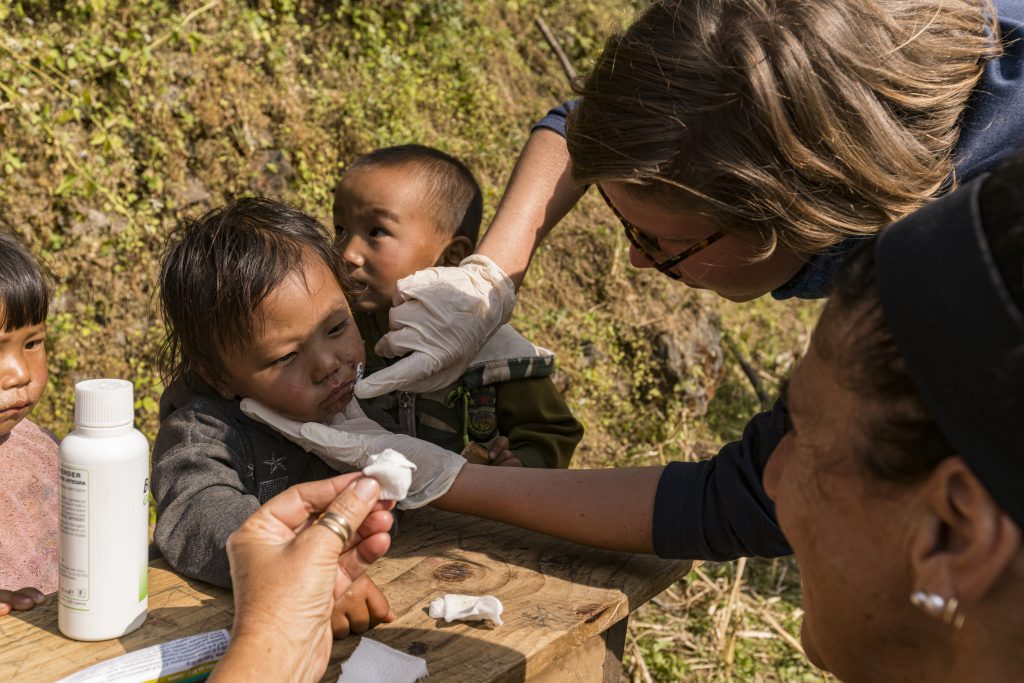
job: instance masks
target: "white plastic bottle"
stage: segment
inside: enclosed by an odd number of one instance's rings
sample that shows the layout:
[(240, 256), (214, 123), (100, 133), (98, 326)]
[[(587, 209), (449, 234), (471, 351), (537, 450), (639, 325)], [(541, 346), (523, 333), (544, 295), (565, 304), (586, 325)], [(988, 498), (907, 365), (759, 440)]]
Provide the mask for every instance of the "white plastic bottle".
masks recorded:
[(117, 638), (138, 628), (146, 620), (148, 604), (148, 554), (149, 446), (144, 436), (134, 428), (133, 384), (125, 380), (97, 379), (76, 383), (75, 428), (60, 444), (60, 528), (58, 625), (61, 632), (74, 640), (93, 641)]

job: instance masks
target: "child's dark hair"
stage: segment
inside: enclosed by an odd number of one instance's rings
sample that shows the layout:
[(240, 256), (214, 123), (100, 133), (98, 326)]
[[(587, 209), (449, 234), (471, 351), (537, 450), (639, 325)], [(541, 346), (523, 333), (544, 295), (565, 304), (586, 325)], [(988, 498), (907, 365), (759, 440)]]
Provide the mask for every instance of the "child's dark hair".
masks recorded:
[(483, 206), (481, 189), (469, 168), (459, 160), (439, 150), (419, 144), (407, 144), (378, 149), (357, 158), (346, 168), (346, 174), (362, 169), (377, 167), (416, 166), (423, 172), (423, 179), (427, 187), (428, 200), (432, 202), (436, 210), (437, 226), (445, 236), (454, 237), (461, 236), (468, 237), (475, 247), (479, 234)]
[(331, 232), (315, 219), (298, 210), (267, 198), (245, 198), (210, 211), (196, 220), (187, 220), (164, 255), (160, 277), (160, 296), (166, 332), (160, 362), (165, 385), (193, 371), (210, 382), (223, 378), (222, 352), (240, 348), (252, 341), (261, 323), (254, 318), (254, 312), (266, 296), (292, 272), (301, 272), (300, 265), (308, 253), (320, 259), (344, 286), (344, 265), (333, 245)]
[(47, 317), (50, 291), (46, 278), (35, 260), (22, 243), (10, 235), (0, 234), (0, 317), (3, 331), (8, 332), (24, 327), (38, 325), (44, 323)]

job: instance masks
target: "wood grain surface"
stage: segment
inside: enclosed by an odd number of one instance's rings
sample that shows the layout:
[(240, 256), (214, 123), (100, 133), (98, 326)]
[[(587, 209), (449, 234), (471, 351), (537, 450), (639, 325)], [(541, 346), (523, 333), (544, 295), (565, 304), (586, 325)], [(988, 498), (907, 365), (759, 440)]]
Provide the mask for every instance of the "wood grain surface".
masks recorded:
[[(594, 640), (689, 571), (691, 563), (593, 549), (513, 527), (426, 508), (404, 514), (389, 555), (374, 565), (369, 573), (387, 595), (399, 619), (373, 630), (368, 636), (404, 652), (425, 658), (433, 681), (526, 681), (555, 670), (593, 650), (600, 659)], [(0, 681), (51, 681), (105, 659), (182, 636), (230, 627), (233, 612), (230, 592), (176, 575), (161, 559), (151, 563), (149, 617), (142, 628), (119, 639), (97, 643), (80, 643), (64, 638), (57, 630), (56, 595), (31, 611), (0, 617)], [(504, 625), (496, 628), (480, 623), (448, 623), (428, 617), (428, 602), (444, 593), (493, 594), (504, 603)], [(324, 681), (336, 681), (342, 664), (359, 640), (353, 637), (336, 642)], [(601, 672), (581, 672), (571, 680), (602, 680)]]

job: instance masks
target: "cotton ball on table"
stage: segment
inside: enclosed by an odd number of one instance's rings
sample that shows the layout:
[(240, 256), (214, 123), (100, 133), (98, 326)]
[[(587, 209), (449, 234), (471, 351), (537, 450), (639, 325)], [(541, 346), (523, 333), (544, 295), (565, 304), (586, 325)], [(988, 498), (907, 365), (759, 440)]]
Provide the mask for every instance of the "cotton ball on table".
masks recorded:
[(380, 499), (400, 501), (406, 497), (412, 482), (412, 472), (418, 467), (399, 452), (390, 448), (368, 457), (369, 464), (362, 469), (363, 474), (377, 480), (381, 488)]
[(448, 622), (456, 620), (468, 621), (473, 620), (489, 620), (498, 626), (502, 625), (501, 615), (503, 611), (503, 606), (499, 599), (492, 595), (476, 596), (453, 594), (445, 594), (444, 596), (434, 599), (428, 607), (428, 613), (431, 618), (443, 618)]

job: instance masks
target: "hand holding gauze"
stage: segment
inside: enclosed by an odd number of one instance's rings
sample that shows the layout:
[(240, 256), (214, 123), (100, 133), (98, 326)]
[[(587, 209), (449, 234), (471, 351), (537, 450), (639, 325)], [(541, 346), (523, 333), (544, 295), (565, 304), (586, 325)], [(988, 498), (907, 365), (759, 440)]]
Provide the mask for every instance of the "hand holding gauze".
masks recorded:
[(271, 427), (307, 451), (314, 453), (330, 466), (362, 469), (371, 463), (370, 456), (380, 453), (390, 448), (402, 454), (417, 467), (412, 473), (412, 484), (407, 497), (399, 502), (399, 508), (406, 509), (422, 507), (447, 492), (466, 461), (462, 456), (430, 443), (404, 435), (389, 432), (365, 415), (356, 400), (351, 401), (344, 412), (337, 414), (330, 425), (314, 422), (303, 423), (281, 416), (255, 400), (247, 398), (241, 401), (241, 410), (248, 416)]

